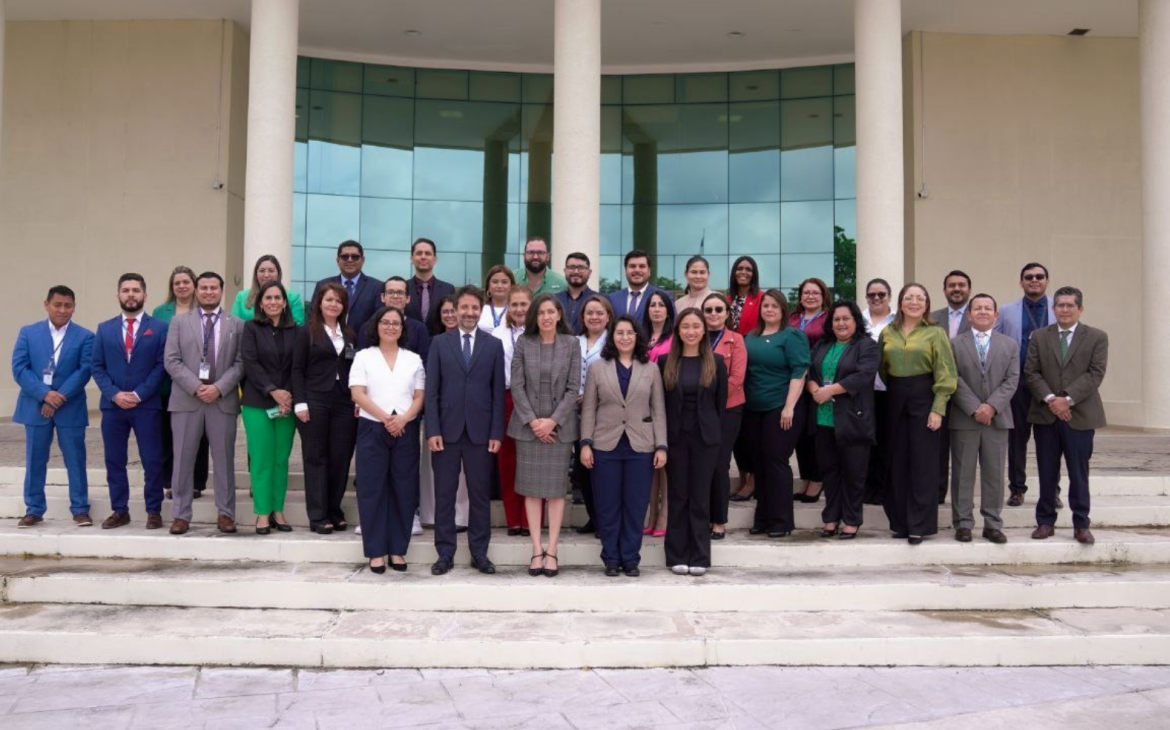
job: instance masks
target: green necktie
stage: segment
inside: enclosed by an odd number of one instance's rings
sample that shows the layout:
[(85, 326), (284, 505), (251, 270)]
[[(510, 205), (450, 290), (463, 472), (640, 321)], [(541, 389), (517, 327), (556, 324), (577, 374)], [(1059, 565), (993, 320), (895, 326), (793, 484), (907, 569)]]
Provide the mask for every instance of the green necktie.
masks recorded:
[(1071, 330), (1060, 331), (1060, 347), (1062, 364), (1067, 360), (1068, 350), (1068, 338), (1071, 333)]

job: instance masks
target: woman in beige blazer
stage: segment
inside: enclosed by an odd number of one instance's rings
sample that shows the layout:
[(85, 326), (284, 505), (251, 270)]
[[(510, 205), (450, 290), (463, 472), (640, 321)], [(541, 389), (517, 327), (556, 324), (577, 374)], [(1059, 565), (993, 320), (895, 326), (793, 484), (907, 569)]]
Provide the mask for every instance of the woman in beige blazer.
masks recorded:
[(646, 342), (636, 321), (627, 315), (617, 319), (599, 360), (591, 365), (587, 374), (582, 405), (581, 436), (581, 462), (593, 471), (595, 522), (602, 542), (601, 555), (607, 576), (616, 577), (620, 571), (631, 577), (639, 575), (643, 517), (647, 509), (654, 470), (665, 467), (667, 442), (664, 393), (660, 371), (648, 358)]

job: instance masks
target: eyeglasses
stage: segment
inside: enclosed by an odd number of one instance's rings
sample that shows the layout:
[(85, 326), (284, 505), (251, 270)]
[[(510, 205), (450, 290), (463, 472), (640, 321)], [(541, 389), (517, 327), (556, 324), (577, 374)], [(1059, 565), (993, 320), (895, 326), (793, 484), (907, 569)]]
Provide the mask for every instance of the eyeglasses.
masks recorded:
[(721, 314), (727, 311), (725, 307), (720, 306), (718, 307), (704, 307), (703, 312), (707, 314)]
[(882, 300), (888, 297), (888, 292), (872, 292), (865, 295), (867, 300), (871, 300), (878, 301)]
[(567, 265), (565, 268), (566, 271), (589, 271), (589, 266), (585, 265)]
[(338, 257), (339, 260), (348, 261), (352, 262), (361, 260), (364, 257), (360, 254), (339, 254)]
[(547, 252), (539, 251), (528, 251), (524, 253), (524, 257), (533, 258), (541, 258), (548, 257), (549, 254)]
[(1026, 281), (1042, 281), (1047, 279), (1047, 274), (1044, 274), (1026, 274), (1022, 276), (1022, 279)]
[(384, 292), (385, 296), (389, 297), (398, 298), (402, 298), (407, 296), (407, 292), (400, 290), (388, 290)]
[(402, 327), (402, 323), (398, 321), (391, 321), (381, 320), (377, 323), (381, 328), (388, 329), (397, 329)]

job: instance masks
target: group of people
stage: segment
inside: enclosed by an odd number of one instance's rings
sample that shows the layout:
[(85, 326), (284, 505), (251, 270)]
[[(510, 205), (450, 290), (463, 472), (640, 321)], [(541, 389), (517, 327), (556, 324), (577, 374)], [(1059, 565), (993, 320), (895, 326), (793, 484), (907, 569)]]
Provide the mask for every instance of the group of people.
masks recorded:
[[(170, 533), (185, 534), (213, 463), (218, 531), (235, 533), (235, 451), (237, 420), (244, 422), (257, 534), (291, 530), (284, 513), (294, 432), (301, 435), (309, 528), (324, 535), (349, 528), (342, 504), (353, 461), (362, 544), (372, 572), (405, 571), (408, 546), (422, 523), (434, 524), (435, 576), (453, 569), (458, 533), (466, 532), (474, 569), (490, 574), (490, 499), (499, 494), (510, 535), (531, 537), (530, 575), (556, 577), (566, 498), (579, 488), (590, 520), (577, 531), (598, 534), (606, 576), (638, 575), (644, 536), (665, 536), (666, 564), (678, 575), (703, 575), (711, 566), (711, 542), (725, 537), (729, 501), (756, 500), (751, 533), (782, 539), (794, 530), (794, 502), (816, 503), (824, 492), (822, 538), (853, 539), (863, 524), (865, 502), (883, 504), (893, 536), (915, 546), (938, 531), (938, 509), (950, 488), (955, 539), (971, 541), (977, 464), (983, 539), (1003, 544), (1001, 508), (1023, 504), (1028, 433), (1035, 433), (1040, 492), (1034, 539), (1054, 534), (1062, 457), (1067, 467), (1075, 540), (1091, 544), (1088, 477), (1094, 430), (1106, 423), (1099, 390), (1107, 364), (1106, 333), (1081, 322), (1082, 293), (1065, 286), (1048, 299), (1048, 269), (1032, 262), (1021, 271), (1022, 298), (1001, 308), (989, 294), (973, 294), (969, 275), (953, 270), (942, 282), (948, 306), (934, 312), (925, 286), (908, 283), (896, 294), (883, 278), (867, 282), (864, 304), (834, 300), (826, 283), (813, 277), (799, 285), (794, 306), (779, 289), (760, 289), (758, 265), (749, 255), (735, 259), (726, 291), (711, 290), (709, 262), (697, 255), (686, 263), (687, 288), (678, 298), (651, 283), (651, 258), (637, 249), (625, 255), (626, 286), (605, 296), (588, 288), (592, 262), (581, 252), (566, 256), (563, 276), (551, 269), (548, 242), (535, 236), (525, 244), (523, 271), (493, 265), (482, 286), (455, 286), (436, 278), (437, 245), (424, 237), (411, 244), (412, 277), (377, 280), (364, 273), (364, 250), (355, 240), (338, 245), (338, 275), (319, 281), (308, 306), (283, 284), (280, 263), (270, 255), (256, 261), (250, 286), (225, 311), (221, 276), (178, 266), (171, 275), (165, 303), (146, 315), (146, 281), (130, 272), (118, 280), (119, 314), (91, 332), (72, 322), (76, 297), (65, 285), (48, 290), (45, 321), (21, 328), (12, 361), (20, 392), (14, 420), (27, 428), (24, 528), (44, 519), (46, 463), (54, 429), (66, 464), (74, 523), (91, 526), (85, 466), (86, 384), (92, 376), (101, 394), (101, 425), (112, 513), (101, 525), (109, 530), (129, 524), (128, 440), (133, 431), (143, 467), (147, 529), (161, 529), (164, 497), (173, 499)], [(733, 494), (729, 473), (734, 454), (741, 480)], [(801, 485), (789, 463), (796, 454)]]

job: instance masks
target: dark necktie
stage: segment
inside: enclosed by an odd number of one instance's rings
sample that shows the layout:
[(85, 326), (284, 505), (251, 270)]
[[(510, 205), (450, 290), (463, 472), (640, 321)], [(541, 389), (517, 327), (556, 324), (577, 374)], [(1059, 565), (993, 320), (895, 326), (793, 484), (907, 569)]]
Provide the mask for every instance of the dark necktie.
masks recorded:
[(1069, 348), (1068, 339), (1071, 333), (1071, 330), (1065, 330), (1060, 332), (1060, 347), (1062, 364), (1066, 362)]
[(471, 335), (465, 333), (463, 336), (463, 345), (462, 352), (464, 361), (465, 369), (470, 369), (472, 352), (471, 345)]
[(218, 317), (210, 313), (205, 313), (204, 338), (205, 336), (204, 358), (209, 367), (209, 382), (214, 383), (216, 380), (216, 344), (214, 330)]
[(627, 312), (628, 315), (634, 316), (637, 311), (639, 297), (641, 292), (630, 290), (630, 300)]
[(420, 297), (420, 309), (421, 317), (424, 323), (428, 323), (429, 312), (430, 308), (430, 282), (423, 282), (419, 281), (418, 286)]
[(344, 282), (344, 285), (346, 290), (348, 302), (346, 309), (346, 318), (348, 322), (348, 316), (354, 304), (355, 283), (352, 279)]

